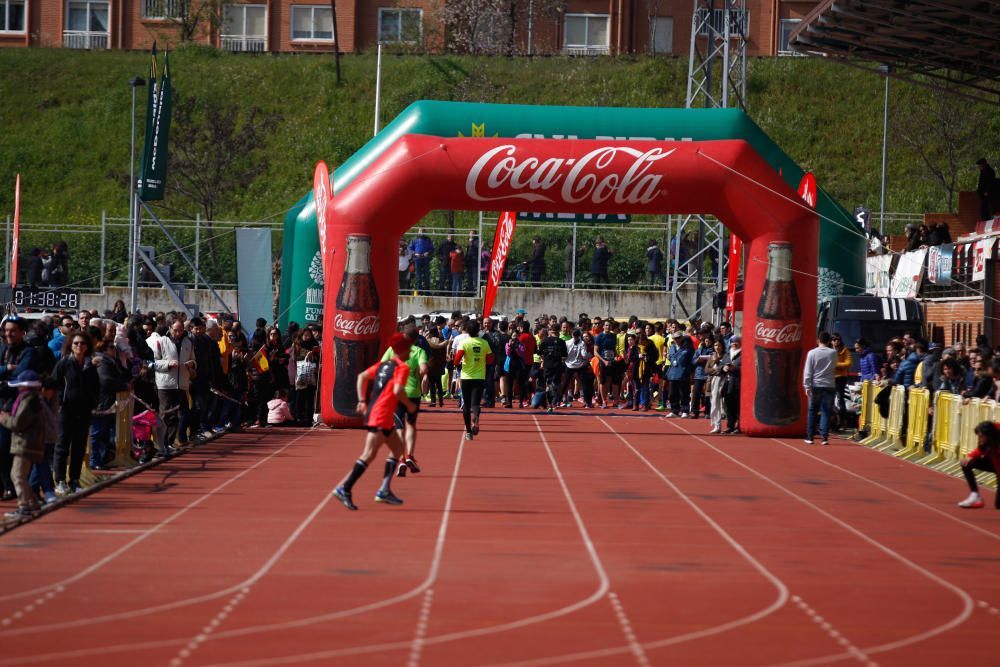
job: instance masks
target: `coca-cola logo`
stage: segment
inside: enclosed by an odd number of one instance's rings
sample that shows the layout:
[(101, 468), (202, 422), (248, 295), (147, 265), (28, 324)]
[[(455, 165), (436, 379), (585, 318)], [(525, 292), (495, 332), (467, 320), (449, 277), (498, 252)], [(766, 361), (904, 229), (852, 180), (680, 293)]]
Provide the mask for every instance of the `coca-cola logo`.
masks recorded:
[(755, 336), (757, 341), (766, 344), (776, 344), (797, 343), (801, 341), (802, 337), (802, 325), (798, 322), (791, 322), (787, 323), (777, 322), (773, 323), (769, 322), (758, 321), (755, 330)]
[(505, 264), (513, 234), (516, 218), (513, 214), (504, 213), (500, 221), (497, 248), (497, 252), (491, 261), (490, 272), (490, 280), (492, 285), (499, 285), (503, 270)]
[(502, 145), (489, 150), (478, 159), (466, 178), (466, 194), (478, 202), (510, 198), (522, 199), (532, 202), (547, 202), (600, 204), (611, 201), (617, 204), (648, 204), (661, 194), (662, 174), (649, 173), (654, 163), (672, 154), (676, 149), (665, 150), (659, 147), (644, 151), (625, 146), (608, 146), (597, 148), (578, 158), (526, 156), (520, 160), (515, 145)]
[(334, 332), (344, 337), (354, 338), (373, 337), (378, 335), (380, 330), (380, 324), (378, 314), (363, 315), (357, 318), (347, 317), (340, 313), (336, 313), (334, 319)]

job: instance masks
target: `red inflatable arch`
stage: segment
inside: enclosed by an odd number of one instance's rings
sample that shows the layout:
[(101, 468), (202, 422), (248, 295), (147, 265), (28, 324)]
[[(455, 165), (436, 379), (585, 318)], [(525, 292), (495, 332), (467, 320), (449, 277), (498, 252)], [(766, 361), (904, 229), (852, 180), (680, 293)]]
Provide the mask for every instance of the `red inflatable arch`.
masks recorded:
[(741, 428), (752, 435), (785, 435), (804, 431), (804, 400), (800, 380), (801, 362), (812, 343), (816, 324), (818, 218), (776, 173), (745, 141), (676, 142), (459, 138), (407, 135), (399, 140), (332, 201), (327, 234), (332, 254), (330, 275), (343, 280), (328, 280), (324, 300), (324, 337), (320, 411), (326, 425), (349, 428), (361, 424), (354, 413), (356, 374), (373, 362), (395, 328), (397, 312), (397, 250), (400, 237), (430, 211), (438, 209), (653, 214), (710, 214), (719, 218), (747, 244), (741, 404)]

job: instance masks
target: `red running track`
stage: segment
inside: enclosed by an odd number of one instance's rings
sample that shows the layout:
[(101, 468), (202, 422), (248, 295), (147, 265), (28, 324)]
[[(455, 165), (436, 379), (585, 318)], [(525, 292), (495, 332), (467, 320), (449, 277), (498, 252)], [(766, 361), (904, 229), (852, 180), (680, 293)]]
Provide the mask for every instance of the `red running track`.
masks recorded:
[(996, 640), (1000, 619), (1000, 511), (960, 511), (954, 503), (966, 494), (963, 482), (842, 440), (824, 448), (790, 441), (708, 436), (708, 422), (599, 411), (550, 415), (525, 411), (484, 411), (482, 434), (472, 442), (463, 441), (458, 412), (445, 410), (422, 413), (417, 454), (424, 472), (394, 481), (404, 507), (379, 506), (370, 500), (380, 478), (375, 465), (354, 490), (361, 511), (349, 513), (329, 493), (361, 448), (359, 431), (275, 430), (227, 436), (9, 532), (0, 541), (0, 665), (286, 665), (673, 665), (813, 665), (1000, 665)]

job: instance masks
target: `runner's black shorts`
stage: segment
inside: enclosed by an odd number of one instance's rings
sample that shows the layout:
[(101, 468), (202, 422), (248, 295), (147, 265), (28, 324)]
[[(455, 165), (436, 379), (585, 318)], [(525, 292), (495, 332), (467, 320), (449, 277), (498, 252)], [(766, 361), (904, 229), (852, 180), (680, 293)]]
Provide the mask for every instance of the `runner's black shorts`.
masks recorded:
[(383, 428), (368, 426), (367, 431), (371, 433), (381, 433), (383, 436), (388, 437), (392, 434), (392, 429), (381, 429)]
[(398, 403), (394, 415), (394, 424), (396, 429), (403, 429), (406, 422), (414, 426), (416, 425), (420, 407), (419, 398), (415, 399), (411, 398), (411, 401), (415, 403), (417, 409), (411, 415), (407, 410), (405, 406)]

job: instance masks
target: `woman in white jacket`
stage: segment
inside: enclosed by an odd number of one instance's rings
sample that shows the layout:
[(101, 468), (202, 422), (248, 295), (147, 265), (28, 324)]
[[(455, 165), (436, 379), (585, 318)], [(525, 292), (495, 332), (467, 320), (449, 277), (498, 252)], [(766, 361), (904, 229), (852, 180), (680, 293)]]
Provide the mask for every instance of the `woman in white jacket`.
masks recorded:
[(170, 324), (168, 336), (153, 335), (146, 341), (154, 355), (153, 368), (155, 373), (160, 415), (166, 424), (166, 447), (173, 446), (175, 438), (180, 446), (188, 446), (187, 428), (188, 408), (189, 404), (187, 395), (192, 375), (197, 371), (192, 342), (187, 335), (183, 322), (176, 320)]

